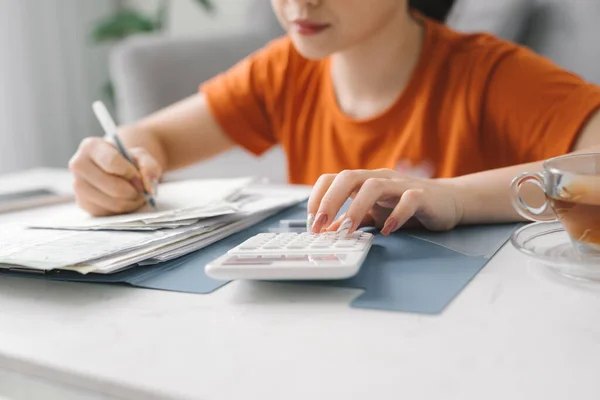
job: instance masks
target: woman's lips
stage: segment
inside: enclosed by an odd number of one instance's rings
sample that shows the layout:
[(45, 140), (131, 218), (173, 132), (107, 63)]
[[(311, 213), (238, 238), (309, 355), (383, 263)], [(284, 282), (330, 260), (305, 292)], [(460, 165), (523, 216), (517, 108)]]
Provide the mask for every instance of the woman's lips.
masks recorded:
[(295, 29), (299, 34), (307, 36), (315, 35), (323, 31), (329, 27), (329, 24), (324, 24), (318, 23), (308, 20), (293, 20), (292, 23)]

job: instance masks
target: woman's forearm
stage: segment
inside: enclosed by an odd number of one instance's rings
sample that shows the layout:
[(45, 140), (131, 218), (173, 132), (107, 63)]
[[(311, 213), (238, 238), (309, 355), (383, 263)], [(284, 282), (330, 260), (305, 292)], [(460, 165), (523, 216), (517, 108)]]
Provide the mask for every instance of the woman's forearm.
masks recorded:
[(160, 164), (162, 171), (168, 171), (168, 164), (167, 153), (164, 145), (159, 138), (159, 137), (146, 127), (135, 124), (131, 125), (121, 126), (119, 129), (119, 134), (125, 146), (131, 148), (139, 147), (143, 148)]
[[(542, 162), (531, 163), (488, 171), (442, 180), (447, 184), (452, 186), (452, 190), (457, 194), (462, 210), (460, 224), (496, 223), (522, 221), (523, 219), (514, 209), (510, 200), (510, 185), (515, 176), (523, 172), (538, 172), (542, 170)], [(536, 188), (527, 188), (523, 187), (523, 196), (534, 205), (539, 202), (543, 194)]]
[(135, 147), (143, 147), (158, 161), (164, 171), (178, 169), (212, 157), (229, 149), (234, 146), (233, 142), (224, 132), (210, 113), (206, 100), (201, 93), (174, 104), (149, 116), (134, 124), (120, 128), (120, 133), (126, 146)]
[[(446, 184), (451, 185), (462, 205), (462, 213), (461, 224), (495, 223), (522, 221), (523, 219), (512, 206), (510, 198), (510, 184), (515, 177), (524, 172), (541, 172), (543, 168), (543, 162), (535, 162), (477, 173), (443, 180)], [(525, 201), (533, 206), (542, 206), (544, 199), (544, 194), (536, 187), (532, 185), (524, 185), (521, 190), (521, 195)], [(579, 149), (573, 153), (600, 152), (600, 146)]]

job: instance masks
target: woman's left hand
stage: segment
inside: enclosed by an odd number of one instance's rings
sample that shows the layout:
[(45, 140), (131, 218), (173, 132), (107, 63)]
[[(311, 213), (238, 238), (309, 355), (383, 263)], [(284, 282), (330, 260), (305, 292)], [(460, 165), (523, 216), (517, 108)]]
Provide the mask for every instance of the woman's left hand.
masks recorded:
[[(364, 226), (374, 226), (382, 229), (382, 234), (388, 235), (409, 222), (417, 222), (426, 228), (432, 230), (448, 230), (454, 228), (461, 221), (463, 210), (455, 189), (443, 180), (413, 178), (393, 170), (384, 169), (380, 170), (349, 170), (336, 174), (322, 175), (313, 188), (308, 204), (309, 221), (313, 219), (312, 233), (348, 229), (349, 234)], [(344, 204), (350, 197), (352, 201), (347, 212), (334, 222), (334, 219)]]

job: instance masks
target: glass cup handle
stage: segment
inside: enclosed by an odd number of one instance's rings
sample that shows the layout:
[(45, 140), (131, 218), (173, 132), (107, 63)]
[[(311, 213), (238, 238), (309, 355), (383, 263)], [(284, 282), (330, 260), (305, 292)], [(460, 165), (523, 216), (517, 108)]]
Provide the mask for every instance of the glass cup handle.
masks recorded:
[(531, 182), (541, 189), (545, 194), (544, 176), (540, 173), (522, 173), (513, 179), (510, 189), (511, 201), (514, 208), (522, 217), (532, 221), (553, 221), (557, 219), (552, 215), (544, 215), (548, 209), (549, 205), (547, 199), (541, 207), (532, 207), (525, 203), (520, 194), (521, 185), (527, 182)]

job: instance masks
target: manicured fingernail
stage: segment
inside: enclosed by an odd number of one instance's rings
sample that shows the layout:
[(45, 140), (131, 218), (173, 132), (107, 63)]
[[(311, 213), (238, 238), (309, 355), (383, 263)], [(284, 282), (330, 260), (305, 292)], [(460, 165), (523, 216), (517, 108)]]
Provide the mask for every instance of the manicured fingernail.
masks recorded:
[(387, 220), (381, 232), (384, 236), (386, 236), (397, 230), (399, 226), (398, 222), (394, 219), (393, 218)]
[(306, 222), (306, 229), (307, 231), (311, 231), (315, 221), (315, 218), (313, 214), (308, 214)]
[(320, 229), (327, 221), (327, 215), (324, 213), (318, 213), (312, 227), (313, 231), (315, 229), (321, 230)]
[(144, 185), (141, 179), (137, 177), (136, 177), (131, 180), (131, 183), (137, 191), (138, 190), (141, 194), (144, 190)]
[(348, 218), (346, 218), (339, 227), (337, 231), (338, 234), (344, 234), (342, 235), (348, 234), (349, 230), (352, 228), (353, 224), (353, 223), (352, 219)]

